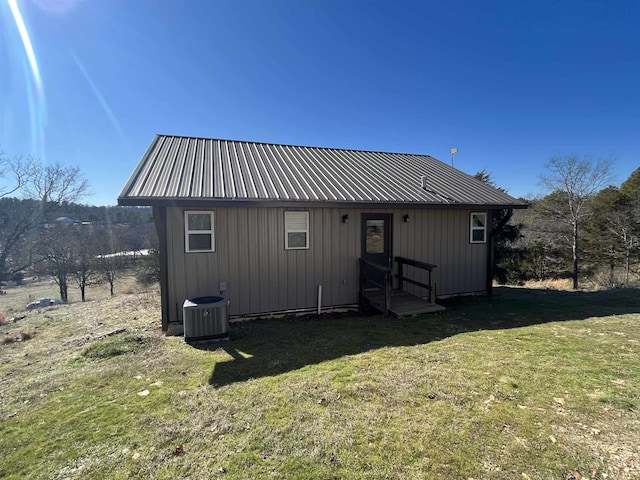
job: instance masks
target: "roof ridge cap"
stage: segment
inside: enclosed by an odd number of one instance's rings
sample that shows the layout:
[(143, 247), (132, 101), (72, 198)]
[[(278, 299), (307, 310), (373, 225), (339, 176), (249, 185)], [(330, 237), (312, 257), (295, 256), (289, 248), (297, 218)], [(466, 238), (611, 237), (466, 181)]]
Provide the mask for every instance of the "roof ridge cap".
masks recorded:
[(320, 146), (304, 145), (250, 140), (215, 138), (211, 137), (169, 134), (156, 134), (156, 136), (161, 137), (181, 138), (193, 140), (204, 140), (230, 142), (244, 143), (249, 144), (264, 145), (286, 147), (302, 148), (331, 150), (336, 151), (358, 152), (365, 153), (372, 153), (394, 155), (401, 155), (421, 157), (427, 157), (445, 163), (440, 160), (428, 154), (422, 153), (398, 152), (350, 148)]

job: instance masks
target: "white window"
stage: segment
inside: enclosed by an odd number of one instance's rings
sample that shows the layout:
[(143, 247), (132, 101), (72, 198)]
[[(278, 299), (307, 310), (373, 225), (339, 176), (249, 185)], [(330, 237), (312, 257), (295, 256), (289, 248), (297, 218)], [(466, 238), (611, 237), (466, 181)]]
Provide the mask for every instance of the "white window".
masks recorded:
[(483, 212), (479, 213), (471, 213), (470, 222), (470, 243), (486, 243), (486, 226), (487, 214)]
[(285, 249), (309, 249), (309, 212), (303, 211), (285, 211)]
[(185, 211), (185, 252), (215, 252), (214, 224), (214, 211)]

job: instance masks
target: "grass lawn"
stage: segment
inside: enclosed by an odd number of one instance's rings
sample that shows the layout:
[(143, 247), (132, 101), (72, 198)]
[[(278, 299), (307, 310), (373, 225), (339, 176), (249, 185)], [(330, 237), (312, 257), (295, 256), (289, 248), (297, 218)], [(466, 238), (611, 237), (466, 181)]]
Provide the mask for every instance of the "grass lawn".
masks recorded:
[[(0, 336), (26, 339), (0, 346), (0, 479), (159, 478), (442, 479), (639, 479), (640, 471), (640, 291), (630, 290), (584, 293), (498, 287), (494, 299), (477, 298), (451, 303), (444, 314), (403, 319), (337, 315), (320, 318), (274, 319), (231, 323), (231, 342), (195, 347), (161, 333), (158, 294), (141, 292), (30, 312), (23, 319), (0, 326)], [(104, 335), (122, 327), (126, 331), (108, 336)]]

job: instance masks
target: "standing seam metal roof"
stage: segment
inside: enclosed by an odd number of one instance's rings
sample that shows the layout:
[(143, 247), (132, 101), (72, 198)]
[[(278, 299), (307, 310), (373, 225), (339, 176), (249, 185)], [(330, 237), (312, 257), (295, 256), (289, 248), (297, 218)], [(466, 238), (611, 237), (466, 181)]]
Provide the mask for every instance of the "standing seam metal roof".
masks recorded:
[[(517, 200), (507, 194), (428, 155), (408, 154), (272, 144), (242, 141), (157, 135), (145, 154), (119, 197), (120, 203), (142, 205), (165, 200), (259, 200), (346, 203), (405, 203), (419, 205), (468, 205), (524, 207), (524, 203)], [(427, 188), (422, 188), (421, 177), (427, 175)]]

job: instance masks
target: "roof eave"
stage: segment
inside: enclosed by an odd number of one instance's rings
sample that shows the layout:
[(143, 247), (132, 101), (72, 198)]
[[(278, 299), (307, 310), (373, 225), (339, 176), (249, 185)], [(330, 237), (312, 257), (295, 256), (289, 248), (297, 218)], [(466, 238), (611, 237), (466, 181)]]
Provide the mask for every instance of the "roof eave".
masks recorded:
[(478, 203), (446, 203), (404, 202), (357, 201), (353, 202), (337, 201), (262, 199), (230, 199), (208, 198), (194, 198), (180, 197), (176, 198), (158, 197), (130, 197), (122, 196), (118, 198), (118, 206), (133, 206), (200, 207), (252, 207), (275, 208), (282, 207), (289, 208), (293, 207), (324, 208), (370, 208), (374, 207), (383, 208), (437, 209), (476, 209), (491, 210), (514, 209), (525, 209), (529, 206), (524, 203), (502, 203), (498, 204)]

